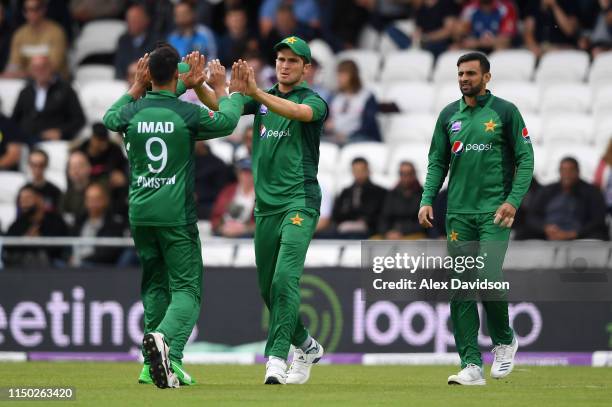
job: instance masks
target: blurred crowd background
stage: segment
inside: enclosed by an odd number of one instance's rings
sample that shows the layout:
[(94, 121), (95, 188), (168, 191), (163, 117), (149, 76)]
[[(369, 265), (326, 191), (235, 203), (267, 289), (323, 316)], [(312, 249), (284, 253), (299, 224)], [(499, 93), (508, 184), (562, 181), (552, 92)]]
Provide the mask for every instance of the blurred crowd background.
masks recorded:
[[(292, 34), (309, 40), (315, 60), (305, 80), (329, 103), (330, 111), (322, 137), (320, 178), (324, 198), (316, 237), (342, 239), (401, 239), (444, 238), (445, 190), (435, 203), (435, 229), (423, 230), (417, 218), (433, 125), (440, 108), (461, 96), (456, 81), (456, 60), (463, 50), (476, 49), (492, 55), (493, 92), (516, 103), (525, 117), (536, 152), (536, 176), (514, 224), (514, 239), (609, 239), (608, 218), (612, 212), (612, 51), (612, 0), (265, 0), (261, 1), (81, 0), (2, 0), (0, 10), (0, 229), (8, 236), (55, 236), (114, 237), (129, 236), (127, 217), (128, 168), (120, 135), (109, 133), (99, 121), (106, 108), (125, 91), (134, 78), (135, 61), (159, 41), (168, 41), (183, 55), (196, 49), (228, 66), (241, 57), (255, 68), (260, 88), (272, 86), (275, 80), (273, 44)], [(253, 236), (254, 189), (249, 154), (253, 130), (247, 117), (227, 140), (196, 144), (196, 197), (202, 234), (236, 238)], [(5, 264), (132, 264), (137, 261), (129, 250), (91, 246), (70, 250), (58, 248), (12, 248), (4, 251)], [(196, 96), (189, 91), (181, 98), (198, 104)]]

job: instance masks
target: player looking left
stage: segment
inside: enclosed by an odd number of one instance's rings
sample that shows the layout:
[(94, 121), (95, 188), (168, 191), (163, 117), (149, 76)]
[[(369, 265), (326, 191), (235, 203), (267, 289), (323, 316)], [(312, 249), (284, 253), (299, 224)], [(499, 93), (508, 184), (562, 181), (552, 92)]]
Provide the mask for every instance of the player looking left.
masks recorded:
[[(160, 44), (154, 51), (139, 60), (135, 84), (106, 113), (103, 120), (108, 129), (123, 133), (130, 169), (129, 218), (132, 234), (142, 267), (141, 295), (144, 308), (144, 326), (143, 353), (145, 363), (143, 374), (147, 371), (155, 384), (161, 388), (173, 388), (196, 383), (182, 368), (183, 349), (199, 315), (202, 278), (203, 269), (194, 195), (194, 142), (229, 135), (235, 129), (243, 107), (243, 97), (237, 94), (219, 98), (219, 111), (215, 112), (177, 99), (176, 93), (179, 57), (177, 51), (168, 44)], [(191, 69), (181, 78), (187, 88), (201, 88), (204, 81), (204, 57), (197, 52), (189, 55), (186, 60)], [(237, 66), (232, 72), (229, 91), (246, 88), (247, 73)], [(152, 89), (141, 99), (151, 81)]]

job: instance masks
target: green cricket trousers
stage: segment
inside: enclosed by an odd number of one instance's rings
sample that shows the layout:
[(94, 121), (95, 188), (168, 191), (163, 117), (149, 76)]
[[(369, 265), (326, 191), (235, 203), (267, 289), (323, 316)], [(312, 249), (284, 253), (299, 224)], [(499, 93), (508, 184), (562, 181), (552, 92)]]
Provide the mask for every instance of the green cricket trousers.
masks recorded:
[[(142, 267), (141, 296), (144, 308), (144, 333), (157, 332), (163, 333), (170, 348), (170, 359), (178, 362), (182, 361), (184, 347), (198, 318), (200, 310), (203, 267), (199, 234), (196, 223), (187, 225), (165, 227), (157, 226), (132, 226), (131, 229), (136, 248)], [(143, 354), (147, 362), (147, 357)]]
[[(464, 214), (448, 213), (446, 219), (446, 223), (449, 252), (452, 256), (461, 255), (484, 256), (484, 269), (476, 274), (477, 278), (498, 281), (502, 281), (502, 268), (510, 234), (510, 228), (501, 227), (493, 223), (495, 213), (471, 214)], [(461, 359), (461, 367), (465, 368), (468, 364), (474, 364), (482, 367), (482, 359), (478, 344), (478, 334), (480, 323), (476, 300), (471, 297), (462, 297), (453, 291), (450, 304), (451, 317), (456, 346)], [(486, 315), (487, 327), (493, 344), (510, 344), (513, 339), (513, 332), (509, 324), (508, 307), (505, 293), (496, 293), (487, 292), (486, 297), (482, 302)], [(467, 278), (472, 271), (467, 270), (461, 279)]]
[(255, 251), (259, 289), (264, 302), (269, 311), (269, 326), (268, 335), (265, 351), (265, 356), (275, 356), (286, 360), (288, 356), (290, 345), (299, 346), (308, 338), (308, 332), (299, 316), (300, 300), (300, 279), (303, 273), (306, 254), (317, 224), (319, 216), (318, 211), (308, 208), (299, 208), (272, 215), (256, 216), (255, 243)]

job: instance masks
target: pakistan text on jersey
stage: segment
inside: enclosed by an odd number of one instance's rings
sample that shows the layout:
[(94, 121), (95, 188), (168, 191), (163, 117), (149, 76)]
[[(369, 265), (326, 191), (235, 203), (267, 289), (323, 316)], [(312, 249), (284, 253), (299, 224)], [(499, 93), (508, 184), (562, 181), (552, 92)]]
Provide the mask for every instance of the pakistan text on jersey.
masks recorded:
[(170, 121), (166, 122), (137, 122), (137, 129), (138, 133), (174, 133), (174, 123)]
[(160, 178), (154, 177), (149, 177), (139, 176), (137, 179), (137, 187), (148, 188), (153, 188), (157, 189), (165, 185), (174, 185), (176, 182), (176, 175), (168, 178), (158, 177)]

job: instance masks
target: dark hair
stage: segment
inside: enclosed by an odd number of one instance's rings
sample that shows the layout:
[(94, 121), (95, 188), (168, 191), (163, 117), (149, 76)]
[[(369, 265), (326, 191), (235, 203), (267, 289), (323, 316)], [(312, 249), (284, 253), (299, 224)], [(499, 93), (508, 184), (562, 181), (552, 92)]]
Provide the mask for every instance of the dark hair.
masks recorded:
[(168, 43), (160, 42), (149, 56), (149, 61), (148, 66), (152, 81), (157, 85), (163, 85), (167, 84), (172, 80), (177, 69), (177, 64), (181, 61), (177, 50)]
[(352, 166), (356, 164), (361, 163), (365, 165), (367, 167), (369, 166), (368, 162), (365, 158), (361, 157), (357, 157), (353, 159), (351, 165)]
[(580, 167), (578, 161), (573, 157), (569, 156), (565, 156), (567, 157), (562, 158), (560, 162), (560, 166), (561, 165), (566, 162), (572, 163), (576, 168), (576, 169), (579, 173)]
[(184, 5), (188, 6), (193, 12), (195, 9), (195, 5), (193, 1), (187, 0), (181, 0), (176, 3), (175, 7), (180, 5)]
[(29, 154), (30, 157), (35, 154), (40, 154), (44, 157), (45, 161), (45, 166), (47, 166), (49, 162), (49, 157), (47, 153), (43, 150), (39, 148), (34, 148), (36, 149), (31, 150)]
[(460, 64), (471, 61), (479, 61), (481, 69), (483, 74), (490, 72), (490, 63), (487, 57), (484, 53), (475, 51), (474, 52), (470, 52), (463, 55), (458, 59), (457, 64), (458, 68)]
[(90, 189), (93, 188), (97, 188), (102, 191), (102, 192), (105, 196), (108, 199), (106, 200), (110, 199), (110, 194), (108, 189), (104, 184), (97, 182), (92, 182), (85, 188), (85, 192)]
[(104, 125), (104, 124), (100, 122), (97, 122), (92, 125), (92, 136), (96, 137), (100, 139), (108, 139), (109, 137), (109, 133), (107, 129)]
[(361, 79), (359, 73), (359, 69), (357, 65), (354, 61), (350, 60), (343, 60), (338, 63), (337, 70), (338, 72), (343, 71), (348, 72), (350, 76), (349, 85), (352, 91), (356, 92), (362, 89), (362, 84)]
[(26, 184), (26, 185), (20, 188), (18, 192), (17, 197), (19, 197), (20, 196), (22, 192), (27, 190), (32, 192), (36, 195), (40, 197), (43, 197), (42, 191), (36, 188), (32, 185), (30, 184)]

